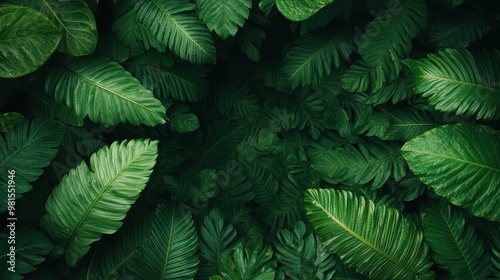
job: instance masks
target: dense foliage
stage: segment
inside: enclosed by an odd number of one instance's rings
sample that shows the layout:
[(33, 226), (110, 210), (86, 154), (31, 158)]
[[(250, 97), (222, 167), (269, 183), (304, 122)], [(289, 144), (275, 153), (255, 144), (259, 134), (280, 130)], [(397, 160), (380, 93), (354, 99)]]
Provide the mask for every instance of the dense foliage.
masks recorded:
[(13, 226), (1, 228), (0, 279), (261, 279), (500, 279), (500, 68), (499, 40), (500, 4), (495, 1), (449, 0), (100, 0), (0, 0), (0, 219)]

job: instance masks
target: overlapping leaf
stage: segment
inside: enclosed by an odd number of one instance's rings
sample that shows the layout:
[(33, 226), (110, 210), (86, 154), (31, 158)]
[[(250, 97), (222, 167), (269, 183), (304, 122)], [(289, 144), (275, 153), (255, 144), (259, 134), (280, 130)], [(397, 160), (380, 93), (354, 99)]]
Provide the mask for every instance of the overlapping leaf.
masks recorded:
[[(25, 120), (7, 132), (4, 137), (0, 135), (0, 172), (5, 175), (0, 177), (0, 190), (5, 199), (8, 197), (7, 190), (9, 185), (15, 186), (15, 197), (19, 199), (25, 193), (33, 187), (29, 184), (36, 180), (43, 172), (43, 168), (49, 165), (51, 161), (56, 155), (62, 139), (62, 134), (57, 124), (44, 118), (36, 118), (31, 121)], [(0, 212), (7, 210), (7, 199), (0, 200)], [(11, 177), (13, 182), (8, 184), (9, 169), (16, 173)]]
[(489, 255), (485, 249), (483, 242), (478, 237), (474, 229), (471, 225), (465, 223), (464, 217), (459, 213), (451, 210), (449, 205), (443, 203), (425, 209), (422, 215), (422, 222), (424, 233), (424, 237), (428, 241), (433, 252), (433, 259), (442, 267), (449, 270), (453, 278), (460, 279), (487, 279), (491, 272), (490, 268), (491, 264)]
[(409, 78), (411, 86), (415, 92), (427, 98), (430, 105), (434, 105), (437, 110), (459, 114), (467, 113), (474, 116), (478, 119), (496, 119), (500, 117), (500, 86), (498, 82), (500, 78), (500, 52), (496, 50), (488, 52), (484, 52), (474, 55), (467, 50), (447, 49), (436, 54), (431, 54), (426, 58), (418, 60), (405, 60), (405, 64), (409, 67), (412, 73)]
[(55, 97), (56, 101), (63, 103), (74, 110), (79, 117), (83, 118), (88, 115), (91, 120), (110, 126), (123, 122), (129, 122), (135, 125), (142, 123), (151, 126), (165, 123), (165, 109), (159, 100), (155, 99), (152, 93), (144, 87), (124, 69), (120, 65), (105, 58), (86, 58), (71, 60), (53, 71), (46, 80), (46, 91)]
[(415, 224), (401, 215), (397, 210), (381, 205), (376, 206), (373, 202), (361, 196), (355, 195), (350, 192), (325, 189), (309, 189), (306, 193), (304, 200), (308, 218), (321, 240), (349, 266), (355, 266), (358, 272), (374, 278), (401, 279), (433, 279), (435, 273), (429, 269), (432, 264), (428, 256), (428, 247), (423, 241), (423, 235), (417, 228)]
[(61, 34), (55, 25), (47, 18), (40, 13), (32, 9), (24, 7), (4, 4), (0, 5), (0, 21), (2, 24), (0, 27), (0, 49), (0, 77), (13, 78), (25, 75), (34, 71), (44, 64), (56, 49), (61, 39)]
[(215, 0), (197, 0), (196, 2), (198, 9), (198, 14), (201, 20), (206, 23), (209, 30), (214, 31), (223, 39), (226, 39), (231, 36), (234, 36), (238, 30), (238, 27), (243, 27), (245, 20), (249, 17), (252, 0), (225, 0), (221, 1)]
[(100, 239), (102, 234), (113, 234), (119, 229), (126, 214), (148, 181), (157, 157), (157, 141), (143, 140), (133, 140), (131, 141), (115, 142), (109, 147), (102, 148), (90, 158), (90, 170), (85, 162), (72, 169), (53, 190), (46, 203), (47, 214), (43, 215), (42, 222), (43, 227), (56, 242), (64, 248), (65, 258), (68, 265), (74, 266), (79, 260), (89, 250), (92, 243)]
[(449, 125), (435, 128), (411, 140), (404, 145), (401, 151), (407, 161), (410, 168), (421, 181), (434, 189), (437, 194), (450, 200), (450, 202), (466, 209), (473, 214), (494, 221), (500, 221), (500, 211), (498, 207), (500, 203), (500, 190), (498, 186), (500, 182), (500, 133), (494, 131), (490, 128), (482, 125), (459, 124), (457, 125)]

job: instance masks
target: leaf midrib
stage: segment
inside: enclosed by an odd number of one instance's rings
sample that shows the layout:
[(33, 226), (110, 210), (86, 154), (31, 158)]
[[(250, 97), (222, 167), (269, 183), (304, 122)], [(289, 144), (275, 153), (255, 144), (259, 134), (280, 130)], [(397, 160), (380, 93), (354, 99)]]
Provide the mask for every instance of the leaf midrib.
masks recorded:
[(439, 157), (460, 162), (466, 163), (472, 165), (477, 166), (481, 168), (491, 169), (491, 170), (496, 172), (500, 172), (500, 169), (490, 166), (476, 162), (474, 162), (467, 160), (455, 157), (442, 154), (435, 153), (419, 150), (415, 150), (411, 149), (413, 150), (404, 150), (406, 151), (414, 153), (419, 153), (431, 156)]
[(174, 214), (175, 208), (174, 206), (172, 209), (172, 213), (171, 218), (169, 231), (167, 244), (165, 251), (165, 257), (164, 262), (163, 269), (160, 275), (160, 280), (164, 279), (169, 259), (170, 252), (171, 247), (171, 243), (173, 234), (175, 213)]
[(425, 80), (433, 80), (442, 81), (450, 83), (454, 83), (466, 86), (474, 87), (486, 90), (487, 91), (492, 91), (497, 93), (500, 94), (500, 89), (495, 88), (486, 86), (479, 84), (470, 82), (462, 81), (450, 78), (443, 77), (435, 75), (417, 75), (416, 78), (421, 78)]
[(64, 68), (82, 80), (106, 92), (108, 92), (119, 98), (137, 106), (147, 111), (148, 111), (154, 115), (158, 115), (163, 119), (160, 114), (149, 108), (141, 104), (114, 91), (86, 77), (82, 74), (77, 71), (65, 66)]
[[(96, 204), (114, 181), (134, 162), (139, 158), (143, 156), (149, 148), (143, 151), (131, 160), (112, 177), (103, 187), (99, 193), (94, 199), (87, 209), (83, 216), (82, 216), (72, 232), (65, 246), (65, 251), (67, 251), (74, 237), (79, 230), (82, 224), (86, 219), (89, 214)], [(90, 172), (92, 178), (96, 175), (94, 173)], [(97, 179), (96, 182), (100, 183)], [(112, 150), (108, 150), (108, 154), (109, 152)], [(91, 171), (88, 169), (87, 167), (87, 171)], [(96, 168), (93, 165), (92, 167)]]
[(313, 199), (312, 202), (314, 205), (320, 209), (329, 217), (342, 228), (359, 241), (369, 247), (377, 253), (381, 255), (385, 258), (392, 262), (404, 270), (413, 274), (416, 274), (416, 272), (407, 267), (402, 264), (397, 260), (393, 258), (389, 255), (374, 245), (370, 242), (359, 235), (353, 231), (343, 223), (335, 217), (328, 211), (317, 201)]
[(74, 38), (78, 41), (77, 36), (76, 36), (69, 30), (58, 16), (58, 15), (46, 1), (47, 0), (42, 0), (44, 5), (46, 6), (53, 15), (57, 21), (58, 21), (60, 26), (69, 34)]

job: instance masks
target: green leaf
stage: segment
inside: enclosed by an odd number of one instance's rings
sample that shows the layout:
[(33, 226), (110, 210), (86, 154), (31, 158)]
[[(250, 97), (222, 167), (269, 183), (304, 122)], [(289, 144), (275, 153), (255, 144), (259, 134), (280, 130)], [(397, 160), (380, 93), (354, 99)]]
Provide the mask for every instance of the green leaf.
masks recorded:
[(180, 205), (174, 204), (167, 206), (161, 204), (157, 206), (153, 221), (151, 233), (148, 241), (133, 258), (134, 267), (129, 267), (142, 279), (156, 279), (175, 280), (192, 279), (196, 273), (199, 261), (197, 253), (198, 243), (196, 232), (191, 214), (184, 208)]
[(231, 254), (240, 244), (241, 240), (236, 240), (237, 234), (236, 230), (231, 224), (227, 222), (225, 217), (218, 208), (214, 208), (204, 219), (200, 230), (201, 238), (199, 242), (199, 247), (201, 254), (201, 262), (199, 270), (199, 275), (205, 276), (207, 277), (219, 273), (219, 267), (221, 266), (222, 256)]
[(186, 0), (139, 0), (135, 6), (137, 19), (144, 27), (150, 31), (159, 43), (166, 46), (181, 58), (197, 64), (210, 63), (214, 63), (216, 59), (215, 47), (210, 34), (207, 28), (192, 11), (195, 9), (195, 5)]
[(292, 230), (280, 230), (275, 241), (276, 251), (276, 257), (279, 263), (281, 263), (287, 276), (294, 280), (325, 279), (331, 279), (335, 271), (335, 266), (336, 262), (333, 256), (321, 242), (316, 235), (307, 232), (305, 224), (301, 221), (295, 223)]
[(456, 8), (458, 6), (462, 4), (465, 0), (436, 0), (435, 3), (435, 4), (448, 10), (452, 10)]
[(423, 241), (423, 236), (414, 223), (402, 216), (397, 210), (381, 205), (376, 206), (372, 201), (349, 192), (330, 189), (308, 189), (304, 198), (307, 217), (321, 240), (348, 265), (356, 267), (357, 271), (368, 276), (373, 279), (381, 278), (394, 279), (430, 279), (434, 278), (434, 272), (429, 269), (432, 265), (427, 254), (429, 249)]
[(361, 185), (371, 183), (371, 189), (379, 189), (388, 179), (391, 174), (398, 180), (404, 176), (406, 172), (403, 159), (399, 153), (398, 147), (394, 144), (390, 143), (383, 143), (375, 141), (371, 141), (366, 143), (361, 142), (356, 147), (347, 143), (344, 147), (326, 150), (320, 149), (311, 154), (311, 167), (320, 174), (321, 177), (331, 183), (341, 183), (349, 185)]
[(207, 73), (206, 69), (200, 66), (186, 63), (169, 67), (163, 67), (159, 65), (153, 65), (131, 62), (127, 62), (125, 65), (128, 71), (141, 82), (144, 87), (152, 91), (157, 96), (166, 98), (169, 97), (177, 101), (184, 101), (195, 102), (200, 101), (206, 97), (209, 88), (208, 82), (204, 79)]
[(488, 127), (480, 125), (459, 124), (457, 125), (447, 125), (433, 129), (411, 140), (404, 145), (401, 151), (410, 168), (419, 179), (433, 189), (439, 195), (448, 199), (452, 203), (466, 209), (474, 215), (494, 221), (500, 221), (500, 212), (498, 208), (500, 201), (500, 191), (497, 186), (500, 182), (500, 134)]
[(209, 30), (214, 31), (223, 39), (227, 39), (227, 38), (235, 35), (238, 30), (238, 26), (242, 28), (245, 23), (245, 20), (248, 19), (252, 5), (252, 0), (225, 0), (221, 1), (217, 0), (196, 0), (196, 4), (198, 8), (198, 14), (201, 20), (206, 23)]
[[(0, 269), (2, 269), (2, 279), (10, 280), (11, 279), (24, 279), (22, 275), (37, 270), (35, 266), (41, 263), (45, 260), (45, 256), (49, 254), (53, 247), (53, 245), (47, 236), (41, 232), (33, 228), (21, 228), (17, 227), (15, 230), (15, 238), (13, 239), (2, 238), (2, 242), (0, 244)], [(9, 263), (12, 259), (11, 255), (14, 257), (13, 262)], [(10, 242), (14, 239), (15, 243)], [(9, 221), (7, 221), (7, 225), (9, 225)]]
[(441, 203), (440, 205), (436, 205), (425, 209), (422, 214), (422, 222), (425, 238), (430, 245), (433, 252), (432, 257), (442, 268), (449, 270), (453, 279), (487, 279), (491, 272), (490, 265), (491, 267), (490, 257), (485, 249), (483, 242), (479, 239), (473, 227), (465, 222), (463, 215), (452, 210), (448, 204)]
[(485, 51), (476, 55), (471, 54), (468, 50), (461, 50), (447, 49), (436, 54), (431, 54), (426, 58), (418, 60), (405, 60), (405, 64), (410, 68), (411, 72), (409, 79), (414, 92), (426, 97), (429, 104), (434, 105), (437, 110), (459, 114), (467, 113), (473, 115), (478, 119), (496, 119), (500, 117), (500, 86), (498, 82), (500, 78), (500, 52), (496, 50), (489, 52)]
[(500, 226), (497, 226), (493, 231), (491, 235), (493, 237), (492, 252), (491, 258), (492, 262), (492, 266), (494, 273), (495, 277), (500, 278)]
[(97, 42), (97, 29), (95, 19), (93, 13), (84, 0), (43, 0), (39, 1), (23, 0), (15, 0), (14, 4), (28, 7), (38, 11), (50, 19), (57, 26), (61, 33), (62, 37), (57, 49), (72, 56), (82, 56), (92, 54), (95, 50)]
[(68, 265), (73, 266), (88, 252), (91, 244), (100, 239), (102, 234), (114, 234), (122, 224), (122, 220), (148, 181), (157, 157), (157, 141), (143, 140), (126, 140), (120, 143), (115, 141), (110, 147), (104, 147), (90, 157), (90, 170), (85, 162), (72, 169), (53, 190), (46, 202), (47, 213), (42, 217), (42, 226), (57, 243), (64, 247), (65, 258)]
[[(16, 199), (21, 198), (23, 194), (32, 189), (32, 187), (29, 183), (38, 179), (43, 172), (43, 168), (47, 167), (56, 155), (62, 138), (62, 134), (57, 124), (43, 118), (36, 118), (31, 121), (28, 119), (17, 125), (7, 132), (4, 137), (0, 135), (0, 174), (4, 174), (0, 179), (0, 186), (1, 194), (5, 199), (0, 200), (0, 212), (7, 210), (8, 185), (15, 185), (15, 195)], [(16, 174), (8, 178), (8, 170), (13, 170)]]
[(372, 93), (369, 97), (365, 102), (368, 104), (378, 105), (386, 103), (391, 100), (393, 105), (399, 102), (409, 98), (414, 95), (413, 92), (409, 86), (408, 80), (404, 78), (400, 78), (377, 91)]
[(0, 22), (2, 22), (0, 29), (0, 77), (11, 78), (19, 77), (25, 75), (34, 71), (44, 64), (56, 49), (61, 38), (61, 34), (55, 25), (47, 18), (40, 13), (32, 9), (24, 7), (2, 4), (0, 7)]
[(242, 119), (247, 119), (247, 120), (257, 117), (260, 109), (257, 96), (251, 92), (251, 87), (248, 85), (237, 79), (233, 79), (215, 89), (216, 98), (215, 102), (215, 106), (222, 115), (229, 116), (236, 116)]
[(120, 65), (105, 58), (86, 58), (82, 59), (73, 59), (53, 71), (46, 80), (46, 91), (55, 97), (56, 101), (63, 103), (74, 110), (77, 115), (82, 118), (88, 116), (93, 122), (100, 122), (106, 125), (111, 126), (124, 122), (129, 122), (134, 125), (145, 124), (151, 126), (165, 123), (165, 109), (159, 100), (155, 99), (152, 93), (146, 89), (124, 69)]
[(307, 19), (319, 11), (321, 8), (334, 2), (336, 0), (276, 0), (276, 4), (279, 11), (288, 19), (292, 21), (302, 21)]
[(403, 1), (391, 1), (386, 13), (379, 15), (367, 26), (365, 31), (356, 42), (360, 53), (363, 59), (369, 67), (376, 70), (376, 79), (380, 81), (384, 84), (394, 81), (398, 76), (403, 67), (401, 60), (409, 54), (413, 47), (411, 40), (419, 34), (421, 29), (425, 27), (427, 18), (427, 8), (424, 0), (405, 0)]
[(196, 115), (192, 113), (188, 113), (189, 109), (188, 105), (183, 106), (179, 105), (169, 110), (168, 115), (170, 122), (170, 126), (172, 131), (182, 133), (190, 132), (194, 131), (198, 129), (200, 125), (198, 119)]
[(261, 55), (261, 51), (260, 51), (262, 43), (266, 37), (266, 33), (261, 29), (250, 24), (246, 24), (239, 33), (240, 35), (238, 43), (242, 52), (250, 59), (254, 61), (259, 61)]
[[(132, 262), (134, 256), (138, 254), (139, 250), (147, 243), (150, 232), (151, 232), (152, 216), (147, 211), (147, 215), (138, 221), (134, 220), (127, 220), (116, 234), (116, 239), (98, 248), (101, 249), (93, 256), (89, 266), (85, 270), (85, 280), (100, 279), (118, 279), (117, 274), (127, 266), (133, 267), (138, 264)], [(140, 213), (144, 216), (144, 211)]]
[(298, 88), (299, 84), (316, 86), (321, 82), (323, 77), (329, 75), (333, 67), (338, 68), (342, 60), (347, 59), (351, 53), (353, 31), (352, 26), (345, 25), (332, 28), (326, 28), (312, 34), (305, 35), (296, 40), (286, 53), (279, 75), (286, 85), (290, 85), (292, 89)]
[(277, 264), (275, 260), (272, 260), (273, 252), (269, 246), (263, 245), (262, 238), (258, 237), (244, 245), (239, 246), (234, 253), (233, 258), (229, 255), (225, 255), (223, 256), (220, 268), (220, 275), (218, 278), (210, 277), (210, 279), (239, 280), (274, 280), (275, 272)]
[(428, 35), (429, 41), (441, 49), (446, 48), (465, 48), (469, 46), (471, 42), (481, 38), (483, 35), (488, 34), (491, 29), (487, 21), (487, 14), (477, 3), (471, 2), (468, 2), (449, 13), (442, 14), (435, 19), (430, 27), (430, 30)]

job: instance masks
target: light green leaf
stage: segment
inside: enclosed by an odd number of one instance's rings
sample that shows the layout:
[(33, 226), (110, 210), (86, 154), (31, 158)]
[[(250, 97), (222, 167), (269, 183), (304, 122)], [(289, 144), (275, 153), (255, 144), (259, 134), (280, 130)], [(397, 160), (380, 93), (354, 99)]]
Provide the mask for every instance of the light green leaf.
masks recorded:
[(356, 267), (357, 271), (368, 276), (372, 279), (434, 279), (434, 272), (429, 269), (432, 264), (428, 256), (428, 247), (423, 241), (423, 234), (419, 231), (414, 223), (401, 215), (397, 210), (381, 204), (376, 206), (372, 201), (347, 191), (339, 191), (331, 189), (308, 189), (304, 198), (307, 217), (321, 240), (347, 265)]
[(480, 125), (459, 124), (457, 125), (449, 125), (433, 129), (411, 140), (404, 145), (401, 151), (410, 168), (421, 181), (433, 189), (439, 195), (448, 199), (452, 203), (466, 209), (474, 215), (494, 221), (500, 221), (500, 211), (498, 207), (500, 203), (500, 190), (498, 186), (500, 182), (500, 134), (488, 127)]
[(443, 203), (424, 209), (422, 216), (422, 222), (424, 233), (424, 237), (428, 241), (433, 252), (432, 257), (441, 267), (450, 271), (453, 279), (487, 279), (491, 272), (490, 265), (491, 267), (490, 257), (486, 250), (482, 240), (479, 239), (473, 227), (465, 222), (463, 215), (452, 210), (448, 204)]
[(276, 0), (276, 4), (279, 11), (288, 19), (292, 21), (302, 21), (307, 19), (319, 11), (321, 8), (334, 2), (336, 0)]
[[(62, 138), (62, 134), (57, 124), (42, 118), (36, 118), (31, 121), (28, 119), (17, 125), (7, 132), (4, 136), (0, 135), (0, 174), (4, 174), (0, 179), (0, 193), (5, 199), (0, 200), (0, 212), (7, 210), (8, 185), (15, 185), (15, 195), (16, 199), (21, 198), (23, 194), (32, 189), (30, 182), (34, 182), (43, 172), (43, 168), (49, 165), (51, 161), (56, 155)], [(13, 170), (15, 174), (9, 178), (8, 170)]]
[(120, 143), (115, 141), (110, 147), (104, 147), (90, 157), (90, 170), (85, 161), (65, 175), (59, 185), (55, 187), (47, 200), (45, 207), (48, 212), (42, 218), (42, 226), (56, 242), (64, 248), (65, 259), (68, 265), (73, 266), (88, 252), (91, 244), (100, 239), (102, 234), (113, 234), (121, 227), (123, 219), (131, 206), (136, 200), (148, 181), (157, 157), (157, 141), (143, 140), (126, 140)]
[(192, 11), (195, 9), (195, 5), (186, 0), (139, 0), (135, 7), (137, 20), (154, 36), (159, 43), (166, 46), (181, 58), (197, 64), (214, 63), (216, 59), (215, 47), (212, 39), (210, 33), (207, 28)]
[(500, 52), (496, 50), (489, 52), (484, 51), (475, 55), (464, 49), (459, 50), (447, 49), (436, 54), (431, 54), (426, 58), (418, 60), (405, 60), (405, 64), (410, 68), (411, 72), (409, 79), (414, 92), (428, 98), (428, 103), (440, 111), (474, 115), (478, 119), (496, 119), (500, 117), (500, 77)]
[(250, 13), (250, 9), (252, 5), (252, 0), (197, 0), (196, 2), (198, 9), (198, 14), (201, 20), (206, 23), (209, 30), (214, 31), (223, 39), (226, 39), (231, 36), (234, 36), (238, 30), (238, 26), (242, 28)]
[(32, 9), (24, 7), (2, 4), (0, 7), (0, 37), (0, 77), (9, 78), (19, 77), (25, 75), (34, 71), (44, 64), (56, 49), (61, 38), (61, 34), (55, 25), (47, 18), (40, 13)]
[(143, 279), (154, 279), (177, 280), (192, 279), (196, 273), (199, 262), (197, 252), (198, 244), (198, 240), (193, 220), (189, 211), (180, 205), (174, 204), (167, 206), (161, 204), (157, 206), (153, 221), (151, 233), (148, 241), (133, 258), (134, 266), (130, 268)]
[(88, 115), (91, 120), (110, 126), (125, 122), (129, 122), (134, 125), (145, 124), (151, 126), (165, 123), (165, 109), (159, 100), (155, 99), (152, 93), (144, 87), (124, 69), (120, 65), (105, 58), (86, 58), (82, 59), (73, 59), (53, 71), (46, 80), (46, 91), (55, 97), (56, 101), (63, 103), (74, 110), (79, 117), (83, 118)]

